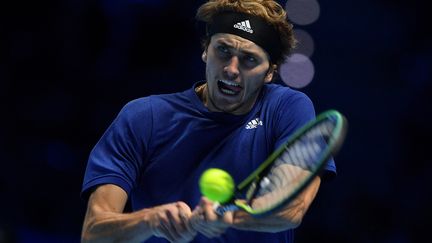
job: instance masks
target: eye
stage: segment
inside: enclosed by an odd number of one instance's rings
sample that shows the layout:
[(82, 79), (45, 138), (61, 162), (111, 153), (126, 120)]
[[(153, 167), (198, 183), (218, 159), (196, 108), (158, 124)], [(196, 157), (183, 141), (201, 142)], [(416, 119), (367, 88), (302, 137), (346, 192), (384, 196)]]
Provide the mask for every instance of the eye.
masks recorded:
[(248, 62), (249, 63), (253, 64), (257, 63), (257, 60), (254, 56), (250, 55), (245, 55), (244, 58), (244, 60)]
[(244, 66), (248, 68), (252, 68), (258, 65), (259, 65), (259, 59), (253, 55), (247, 54), (246, 54), (242, 56), (242, 62)]
[(220, 46), (217, 46), (218, 51), (223, 54), (228, 54), (229, 52), (228, 48), (227, 47), (223, 45), (218, 45)]

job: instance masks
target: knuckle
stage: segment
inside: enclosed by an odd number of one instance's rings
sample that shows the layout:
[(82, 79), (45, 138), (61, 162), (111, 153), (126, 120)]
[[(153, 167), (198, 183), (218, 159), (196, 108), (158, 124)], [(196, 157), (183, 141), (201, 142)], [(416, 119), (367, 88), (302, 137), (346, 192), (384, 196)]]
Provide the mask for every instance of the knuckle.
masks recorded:
[(182, 201), (178, 202), (177, 202), (176, 206), (181, 209), (186, 210), (190, 210), (188, 205), (184, 202), (180, 202)]

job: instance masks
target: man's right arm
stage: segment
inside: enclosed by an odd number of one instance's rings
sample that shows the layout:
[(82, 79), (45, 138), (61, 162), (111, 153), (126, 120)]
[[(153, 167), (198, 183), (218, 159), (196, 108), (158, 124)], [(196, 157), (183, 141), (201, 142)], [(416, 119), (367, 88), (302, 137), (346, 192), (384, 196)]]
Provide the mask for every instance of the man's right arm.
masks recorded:
[(153, 236), (163, 237), (172, 242), (186, 242), (192, 240), (197, 232), (189, 227), (188, 220), (191, 216), (191, 210), (184, 202), (177, 202), (140, 210), (132, 213), (123, 213), (124, 208), (127, 201), (127, 193), (121, 188), (115, 185), (107, 184), (98, 187), (90, 196), (89, 200), (81, 237), (82, 242), (117, 242), (121, 241), (134, 242), (141, 242)]

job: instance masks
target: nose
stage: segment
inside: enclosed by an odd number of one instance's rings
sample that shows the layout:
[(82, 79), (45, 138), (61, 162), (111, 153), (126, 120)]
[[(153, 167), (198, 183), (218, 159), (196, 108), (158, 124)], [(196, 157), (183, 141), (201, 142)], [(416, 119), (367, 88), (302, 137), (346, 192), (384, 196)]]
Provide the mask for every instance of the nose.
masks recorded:
[(227, 76), (228, 79), (232, 80), (237, 78), (239, 74), (239, 60), (237, 56), (232, 56), (224, 68), (224, 72)]

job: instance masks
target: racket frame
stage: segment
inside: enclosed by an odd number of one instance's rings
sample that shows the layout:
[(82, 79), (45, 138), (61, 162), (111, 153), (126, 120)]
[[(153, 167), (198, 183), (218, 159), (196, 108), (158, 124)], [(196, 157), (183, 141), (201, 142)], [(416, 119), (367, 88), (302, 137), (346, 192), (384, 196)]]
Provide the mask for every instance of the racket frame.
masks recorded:
[(236, 187), (236, 194), (238, 194), (255, 183), (258, 185), (262, 178), (265, 171), (271, 168), (271, 164), (275, 162), (280, 155), (300, 137), (308, 131), (312, 127), (320, 123), (324, 120), (331, 116), (335, 117), (336, 121), (332, 134), (336, 135), (329, 138), (328, 146), (324, 150), (322, 153), (323, 155), (318, 162), (319, 164), (318, 168), (288, 197), (277, 204), (269, 210), (258, 210), (254, 209), (249, 205), (257, 188), (249, 188), (246, 193), (246, 200), (242, 199), (234, 199), (233, 202), (219, 206), (215, 212), (221, 215), (228, 211), (234, 211), (241, 209), (254, 216), (265, 216), (287, 204), (289, 202), (295, 197), (320, 173), (326, 162), (330, 157), (338, 152), (345, 138), (347, 129), (347, 120), (341, 113), (335, 110), (329, 110), (322, 113), (299, 129), (290, 136), (287, 141), (280, 146), (253, 172)]

